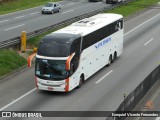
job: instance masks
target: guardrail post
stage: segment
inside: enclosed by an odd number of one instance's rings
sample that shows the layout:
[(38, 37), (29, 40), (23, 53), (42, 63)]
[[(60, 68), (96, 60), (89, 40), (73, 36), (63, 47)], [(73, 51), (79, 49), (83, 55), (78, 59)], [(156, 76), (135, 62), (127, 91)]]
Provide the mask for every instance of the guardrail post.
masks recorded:
[(21, 38), (21, 50), (22, 52), (26, 52), (26, 31), (22, 31)]

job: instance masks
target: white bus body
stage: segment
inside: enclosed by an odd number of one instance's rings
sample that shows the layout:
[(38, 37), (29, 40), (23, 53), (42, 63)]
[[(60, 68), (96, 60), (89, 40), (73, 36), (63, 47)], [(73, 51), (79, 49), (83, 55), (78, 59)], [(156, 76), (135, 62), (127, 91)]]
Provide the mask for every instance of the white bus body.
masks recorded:
[[(46, 55), (42, 55), (40, 54), (44, 52), (42, 51), (47, 49), (47, 44), (44, 48), (40, 46), (37, 50), (42, 49), (39, 53), (37, 51), (36, 60), (36, 66), (35, 70), (36, 78), (36, 85), (38, 89), (53, 91), (67, 92), (77, 87), (80, 87), (82, 82), (86, 80), (91, 76), (97, 72), (99, 70), (108, 64), (112, 62), (122, 53), (123, 49), (123, 16), (118, 14), (105, 13), (103, 14), (99, 14), (79, 21), (74, 23), (69, 26), (59, 30), (50, 34), (46, 38), (50, 39), (53, 36), (60, 35), (64, 36), (69, 34), (80, 36), (80, 50), (77, 59), (73, 57), (75, 57), (77, 53), (77, 52), (70, 53), (68, 54), (70, 55), (61, 57), (56, 55), (51, 57)], [(50, 69), (54, 68), (54, 70), (53, 71), (56, 69), (53, 67), (63, 64), (63, 67), (57, 69), (62, 70), (63, 68), (64, 72), (63, 70), (64, 75), (66, 75), (65, 79), (58, 79), (55, 77), (57, 79), (50, 79), (52, 75), (51, 74), (50, 76), (48, 72), (46, 72), (50, 67)], [(50, 65), (48, 64), (52, 64), (52, 60), (53, 61), (57, 62), (56, 64)], [(79, 62), (73, 62), (75, 61), (71, 59), (75, 59)], [(58, 63), (58, 62), (62, 60), (62, 64)], [(42, 39), (42, 44), (44, 44), (45, 40), (43, 41)], [(64, 65), (65, 64), (66, 69), (65, 67), (66, 71), (64, 69)], [(57, 72), (57, 74), (62, 74), (62, 72), (60, 73)], [(79, 39), (79, 37), (78, 37), (74, 39)], [(79, 48), (75, 46), (76, 48), (73, 49)], [(68, 40), (66, 43), (68, 44)], [(63, 63), (64, 60), (65, 62), (66, 63)], [(40, 70), (41, 68), (42, 66), (42, 70)], [(54, 71), (53, 73), (53, 77), (54, 75)], [(52, 52), (52, 50), (49, 51)], [(62, 46), (61, 49), (63, 48)], [(39, 65), (42, 64), (44, 65)], [(46, 78), (48, 79), (43, 79)], [(45, 71), (44, 70), (45, 67)]]

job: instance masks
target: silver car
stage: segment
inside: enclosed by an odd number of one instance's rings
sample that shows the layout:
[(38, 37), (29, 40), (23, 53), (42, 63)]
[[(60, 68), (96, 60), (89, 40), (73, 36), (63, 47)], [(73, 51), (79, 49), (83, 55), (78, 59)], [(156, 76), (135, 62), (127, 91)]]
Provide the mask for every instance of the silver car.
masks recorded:
[(54, 14), (52, 13), (59, 12), (61, 11), (61, 7), (59, 3), (51, 2), (47, 3), (43, 8), (42, 6), (42, 11), (41, 9), (42, 14), (49, 13)]

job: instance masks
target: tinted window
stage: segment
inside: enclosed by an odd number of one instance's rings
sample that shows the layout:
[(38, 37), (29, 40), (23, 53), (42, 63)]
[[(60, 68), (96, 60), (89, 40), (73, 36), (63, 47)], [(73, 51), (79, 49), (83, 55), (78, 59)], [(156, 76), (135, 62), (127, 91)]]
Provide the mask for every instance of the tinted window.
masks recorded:
[(117, 22), (115, 22), (109, 25), (110, 32), (109, 30), (110, 34), (110, 35), (116, 32), (118, 29), (117, 24), (118, 26)]
[(74, 40), (71, 45), (71, 54), (75, 52), (77, 55), (80, 51), (81, 38), (78, 38)]
[(93, 32), (85, 36), (84, 35), (82, 46), (82, 50), (83, 50), (88, 47), (107, 37), (112, 34), (118, 31), (119, 29), (119, 25), (121, 25), (120, 27), (122, 30), (123, 26), (123, 20), (120, 20), (116, 21), (108, 25)]
[(37, 54), (39, 55), (51, 57), (65, 57), (69, 56), (70, 52), (70, 46), (66, 44), (55, 43), (41, 42), (38, 48), (38, 50)]
[[(79, 37), (81, 36), (73, 34), (59, 33), (52, 33), (50, 34), (49, 34), (42, 39), (38, 48), (38, 50), (37, 54), (39, 55), (51, 57), (68, 57), (71, 53), (71, 45), (77, 38), (81, 38)], [(76, 45), (76, 49), (78, 48)]]
[(71, 65), (72, 71), (71, 69), (70, 75), (71, 75), (77, 70), (79, 62), (80, 54), (81, 38), (80, 36), (79, 38), (78, 38), (72, 42), (71, 49), (71, 54), (74, 53), (75, 53), (75, 54), (71, 61)]
[(121, 25), (121, 30), (123, 27), (123, 19), (122, 19), (119, 21)]
[(109, 27), (110, 26), (106, 26), (102, 28), (97, 30), (98, 31), (95, 31), (85, 36), (84, 36), (83, 40), (82, 49), (84, 49), (94, 44), (103, 39), (111, 34)]

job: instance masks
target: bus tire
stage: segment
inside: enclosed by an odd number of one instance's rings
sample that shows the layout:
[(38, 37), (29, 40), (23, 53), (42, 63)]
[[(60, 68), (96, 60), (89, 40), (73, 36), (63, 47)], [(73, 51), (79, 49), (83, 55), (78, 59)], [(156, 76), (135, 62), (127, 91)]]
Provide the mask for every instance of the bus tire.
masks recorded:
[(112, 62), (112, 55), (110, 55), (109, 60), (107, 66), (110, 66)]
[(117, 52), (115, 50), (114, 55), (113, 61), (115, 61), (117, 58)]
[(80, 88), (84, 82), (84, 78), (82, 74), (80, 77), (79, 84), (77, 87), (78, 88)]

